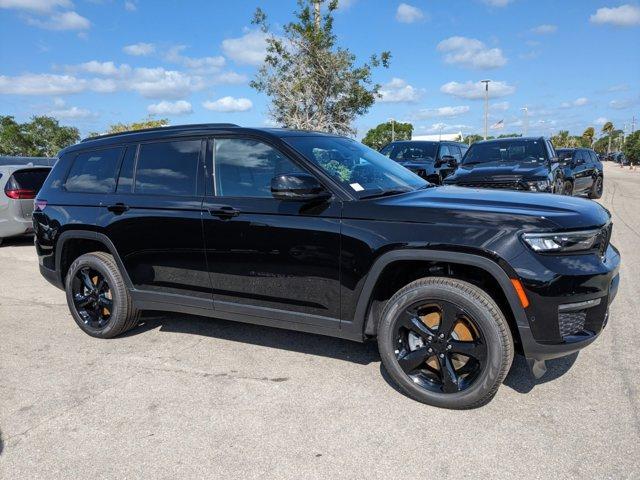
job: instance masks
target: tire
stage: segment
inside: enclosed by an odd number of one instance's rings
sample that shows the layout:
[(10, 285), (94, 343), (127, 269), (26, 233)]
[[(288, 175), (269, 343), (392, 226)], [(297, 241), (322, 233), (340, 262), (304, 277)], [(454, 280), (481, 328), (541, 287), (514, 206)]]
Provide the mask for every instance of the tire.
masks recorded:
[(564, 181), (559, 177), (554, 181), (553, 192), (554, 194), (558, 194), (560, 195), (564, 194)]
[(602, 197), (603, 191), (603, 178), (602, 176), (598, 176), (592, 186), (589, 192), (588, 197), (591, 199), (599, 199)]
[(571, 181), (565, 181), (563, 187), (563, 192), (562, 192), (564, 195), (571, 196), (573, 195), (573, 185)]
[[(509, 371), (514, 355), (513, 339), (506, 319), (497, 305), (486, 292), (467, 282), (457, 279), (438, 277), (429, 277), (417, 280), (400, 289), (386, 304), (378, 328), (378, 345), (383, 365), (390, 376), (405, 394), (416, 400), (433, 406), (452, 409), (466, 409), (480, 407), (491, 400)], [(445, 380), (439, 385), (423, 380), (424, 373), (435, 375), (426, 370), (434, 358), (442, 366), (446, 360), (436, 357), (445, 357), (448, 361), (447, 365), (453, 365), (449, 345), (443, 346), (444, 340), (435, 339), (432, 343), (426, 344), (417, 350), (421, 350), (432, 346), (436, 349), (435, 342), (439, 342), (438, 351), (445, 352), (430, 357), (421, 364), (425, 370), (412, 370), (420, 373), (412, 377), (401, 366), (400, 362), (419, 352), (407, 350), (408, 345), (397, 347), (403, 344), (402, 335), (407, 316), (407, 309), (413, 309), (415, 304), (422, 305), (433, 302), (456, 306), (462, 314), (472, 319), (480, 340), (478, 344), (484, 343), (484, 360), (474, 378), (466, 387), (460, 387), (466, 381), (461, 373), (467, 365), (459, 369), (452, 367), (457, 379), (454, 383), (458, 390), (446, 392)], [(436, 330), (426, 329), (436, 334), (440, 329)]]
[[(124, 281), (123, 277), (111, 255), (103, 252), (91, 252), (78, 257), (71, 265), (65, 279), (65, 287), (67, 302), (71, 313), (75, 321), (84, 332), (91, 336), (99, 338), (113, 338), (137, 326), (139, 318), (139, 312), (134, 308), (131, 297)], [(94, 274), (96, 279), (101, 277), (106, 282), (111, 302), (109, 309), (109, 314), (105, 324), (101, 325), (88, 320), (85, 309), (79, 308), (73, 296), (78, 294), (78, 283), (85, 285), (78, 278), (85, 271)]]

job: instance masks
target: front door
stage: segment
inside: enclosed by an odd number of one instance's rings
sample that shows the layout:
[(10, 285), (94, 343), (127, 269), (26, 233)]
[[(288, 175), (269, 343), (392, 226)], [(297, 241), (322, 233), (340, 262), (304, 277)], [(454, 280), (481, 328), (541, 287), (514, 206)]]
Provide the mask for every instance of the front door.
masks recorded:
[(202, 203), (204, 192), (203, 159), (206, 140), (198, 138), (189, 138), (142, 143), (128, 146), (122, 164), (115, 193), (106, 196), (99, 222), (115, 246), (135, 288), (141, 290), (162, 296), (170, 295), (176, 303), (212, 308), (211, 291), (204, 249), (202, 230)]
[(210, 141), (207, 156), (209, 193), (203, 203), (203, 222), (207, 256), (214, 301), (215, 311), (270, 318), (331, 328), (338, 328), (340, 315), (339, 263), (340, 247), (340, 202), (333, 199), (323, 203), (310, 205), (299, 201), (284, 201), (273, 198), (270, 187), (274, 175), (304, 171), (301, 166), (262, 140), (235, 137), (231, 138), (215, 138)]

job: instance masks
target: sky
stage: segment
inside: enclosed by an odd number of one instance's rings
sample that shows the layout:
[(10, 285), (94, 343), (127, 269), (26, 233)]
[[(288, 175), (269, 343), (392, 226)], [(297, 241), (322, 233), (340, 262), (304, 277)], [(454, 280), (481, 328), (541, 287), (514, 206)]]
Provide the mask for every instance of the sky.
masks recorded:
[[(465, 135), (483, 132), (483, 90), (479, 80), (490, 79), (490, 125), (501, 124), (503, 129), (492, 128), (490, 134), (523, 133), (526, 106), (530, 134), (550, 136), (563, 128), (577, 135), (590, 125), (599, 130), (606, 120), (630, 133), (633, 115), (640, 129), (640, 4), (636, 1), (590, 0), (342, 0), (334, 21), (339, 45), (352, 51), (360, 64), (376, 52), (391, 51), (391, 67), (375, 69), (373, 77), (382, 96), (366, 115), (356, 119), (357, 138), (362, 138), (368, 129), (390, 119), (412, 122), (415, 134), (461, 132)], [(265, 54), (265, 36), (250, 23), (257, 6), (266, 12), (276, 35), (291, 18), (297, 2), (289, 0), (0, 0), (0, 115), (12, 115), (19, 121), (27, 121), (32, 115), (53, 115), (63, 124), (79, 127), (82, 135), (105, 131), (112, 123), (137, 121), (147, 117), (168, 118), (171, 124), (225, 122), (254, 127), (271, 126), (268, 98), (249, 86)]]

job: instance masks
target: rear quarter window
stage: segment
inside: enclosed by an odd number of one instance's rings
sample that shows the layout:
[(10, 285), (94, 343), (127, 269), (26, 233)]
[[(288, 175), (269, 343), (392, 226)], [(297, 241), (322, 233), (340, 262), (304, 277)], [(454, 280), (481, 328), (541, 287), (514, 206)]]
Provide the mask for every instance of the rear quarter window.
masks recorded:
[(21, 170), (14, 172), (9, 181), (11, 188), (29, 190), (37, 192), (41, 189), (50, 171), (49, 169), (32, 169), (28, 170)]
[(112, 192), (115, 186), (115, 177), (116, 171), (123, 149), (122, 147), (116, 147), (78, 153), (69, 171), (65, 184), (65, 189), (70, 192), (99, 193), (105, 193)]

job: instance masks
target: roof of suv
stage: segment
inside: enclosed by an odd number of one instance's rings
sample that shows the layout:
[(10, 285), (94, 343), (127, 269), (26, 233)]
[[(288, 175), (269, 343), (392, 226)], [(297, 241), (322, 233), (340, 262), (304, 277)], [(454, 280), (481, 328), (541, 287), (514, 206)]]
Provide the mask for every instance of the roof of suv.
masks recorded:
[(546, 139), (543, 137), (504, 137), (502, 138), (498, 138), (479, 141), (474, 143), (475, 144), (493, 143), (498, 142), (523, 141), (542, 141)]
[(168, 126), (107, 134), (85, 138), (79, 143), (66, 148), (63, 152), (86, 148), (92, 146), (104, 146), (119, 143), (123, 141), (132, 142), (142, 141), (162, 138), (167, 136), (206, 135), (213, 132), (254, 133), (261, 133), (279, 137), (304, 136), (335, 136), (334, 134), (319, 132), (298, 130), (282, 128), (249, 128), (241, 127), (235, 124), (227, 123), (211, 123), (207, 124), (195, 124)]

